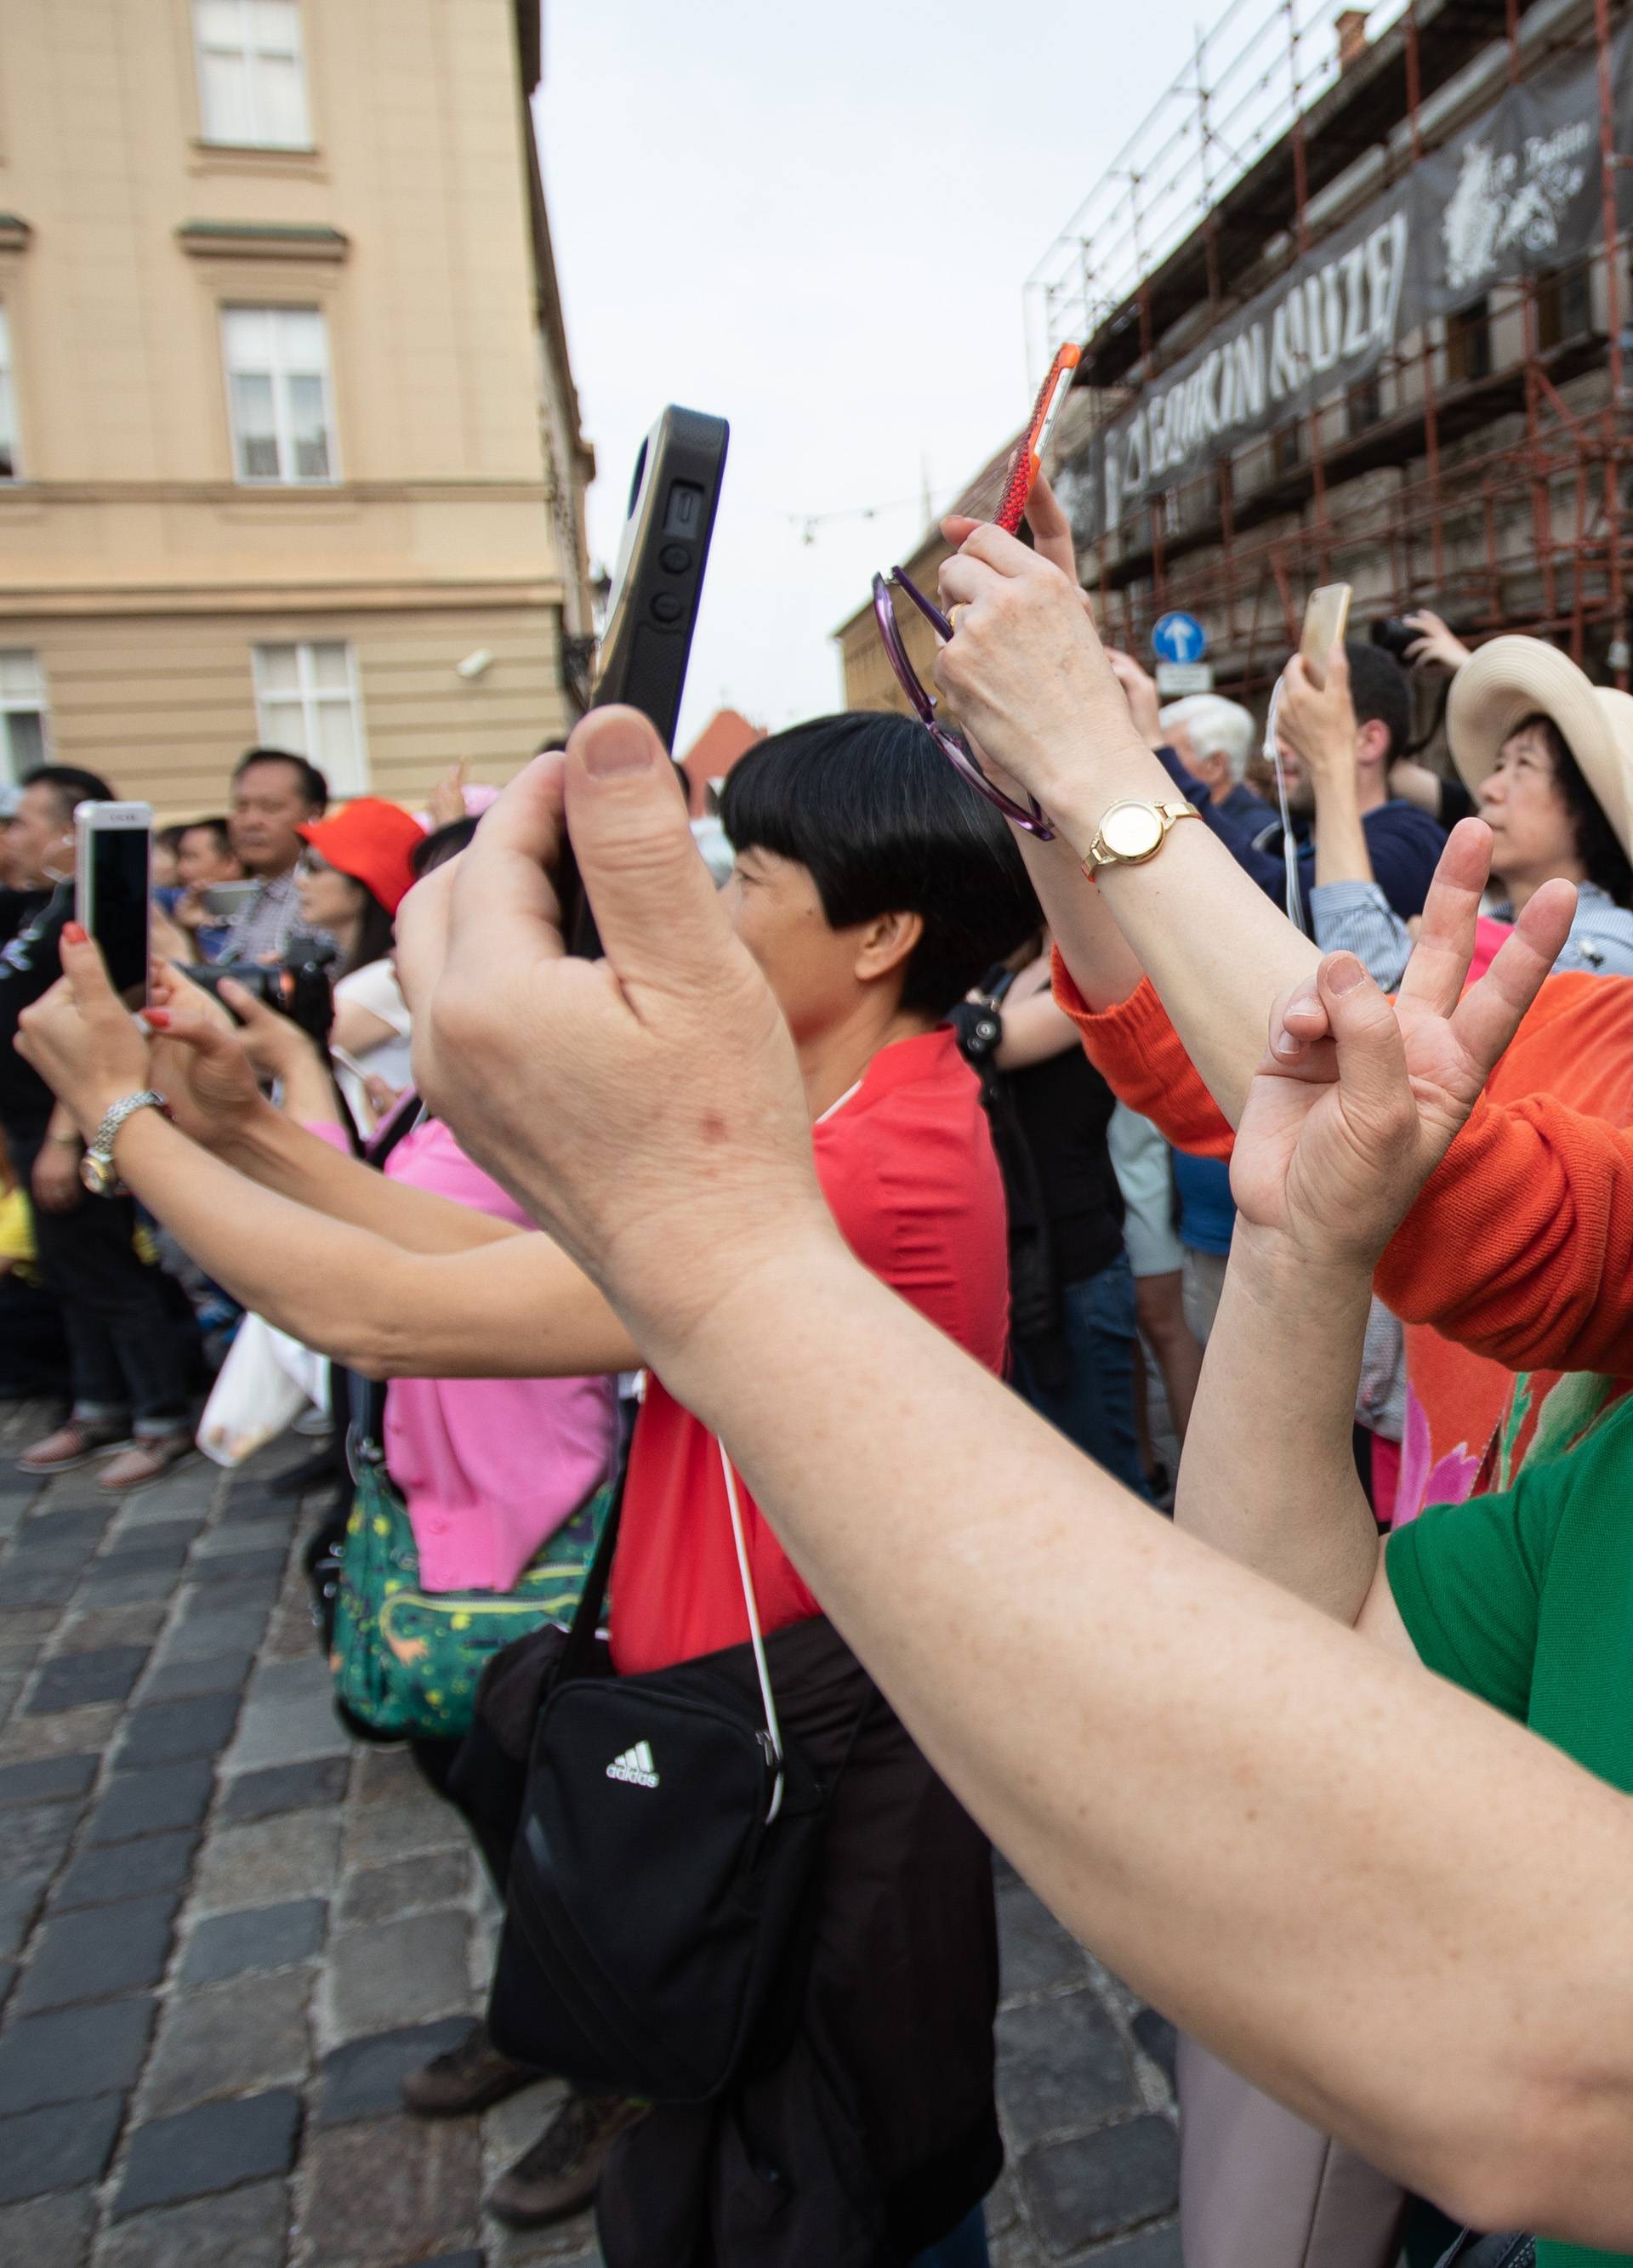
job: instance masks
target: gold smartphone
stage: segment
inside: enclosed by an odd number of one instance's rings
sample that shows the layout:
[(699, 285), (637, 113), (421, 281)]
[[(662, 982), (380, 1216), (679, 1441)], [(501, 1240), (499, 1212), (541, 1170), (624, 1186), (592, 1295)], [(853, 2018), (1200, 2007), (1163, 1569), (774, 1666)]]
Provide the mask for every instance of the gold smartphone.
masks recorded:
[(1344, 639), (1353, 588), (1346, 583), (1316, 587), (1306, 604), (1299, 650), (1312, 684), (1319, 690), (1326, 685), (1327, 657), (1333, 644)]

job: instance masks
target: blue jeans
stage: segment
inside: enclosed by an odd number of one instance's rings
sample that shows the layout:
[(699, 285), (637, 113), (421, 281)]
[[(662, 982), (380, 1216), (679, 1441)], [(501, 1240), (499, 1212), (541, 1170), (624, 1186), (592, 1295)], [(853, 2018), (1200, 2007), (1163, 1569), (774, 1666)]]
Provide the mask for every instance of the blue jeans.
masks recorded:
[(989, 2268), (989, 2256), (986, 2240), (983, 2206), (978, 2205), (948, 2236), (916, 2257), (910, 2268)]
[(1148, 1503), (1151, 1499), (1138, 1453), (1133, 1415), (1133, 1366), (1137, 1353), (1134, 1279), (1127, 1255), (1121, 1255), (1096, 1274), (1064, 1286), (1062, 1295), (1064, 1334), (1070, 1362), (1070, 1375), (1058, 1389), (1042, 1387), (1018, 1346), (1013, 1357), (1013, 1384), (1024, 1399), (1096, 1462)]

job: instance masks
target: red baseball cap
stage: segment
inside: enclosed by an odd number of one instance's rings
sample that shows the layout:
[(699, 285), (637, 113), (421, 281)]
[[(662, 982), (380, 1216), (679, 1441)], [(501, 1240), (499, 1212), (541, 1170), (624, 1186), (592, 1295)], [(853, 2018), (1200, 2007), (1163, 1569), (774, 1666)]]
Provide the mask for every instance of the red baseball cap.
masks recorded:
[(425, 836), (419, 822), (399, 806), (379, 798), (365, 797), (351, 801), (338, 814), (300, 827), (297, 831), (331, 868), (363, 884), (393, 916), (416, 879), (411, 864), (412, 852)]

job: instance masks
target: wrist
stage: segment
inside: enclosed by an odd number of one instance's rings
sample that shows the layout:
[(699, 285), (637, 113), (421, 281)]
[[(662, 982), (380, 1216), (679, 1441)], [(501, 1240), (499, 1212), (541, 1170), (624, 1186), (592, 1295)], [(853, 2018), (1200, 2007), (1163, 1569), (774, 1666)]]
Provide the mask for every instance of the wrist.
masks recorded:
[(1068, 843), (1078, 864), (1089, 856), (1107, 811), (1117, 802), (1130, 799), (1148, 801), (1172, 800), (1179, 792), (1151, 747), (1131, 732), (1096, 755), (1091, 765), (1079, 766), (1060, 786), (1042, 798), (1060, 835)]
[(268, 1097), (258, 1094), (254, 1103), (239, 1108), (219, 1127), (212, 1123), (200, 1138), (204, 1146), (228, 1162), (246, 1171), (255, 1161), (266, 1159), (276, 1151), (280, 1136), (287, 1134), (290, 1122)]
[(1347, 1248), (1284, 1228), (1274, 1228), (1252, 1223), (1238, 1212), (1230, 1250), (1230, 1266), (1245, 1285), (1283, 1307), (1291, 1305), (1332, 1314), (1337, 1303), (1349, 1299), (1363, 1305), (1370, 1300), (1376, 1256)]

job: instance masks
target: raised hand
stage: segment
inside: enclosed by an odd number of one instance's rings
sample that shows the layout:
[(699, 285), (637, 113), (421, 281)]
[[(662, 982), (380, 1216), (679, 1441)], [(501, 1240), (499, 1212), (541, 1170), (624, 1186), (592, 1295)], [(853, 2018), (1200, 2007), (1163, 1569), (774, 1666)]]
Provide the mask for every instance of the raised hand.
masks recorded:
[(70, 922), (63, 929), (61, 944), (62, 978), (19, 1017), (16, 1047), (67, 1108), (88, 1141), (114, 1102), (151, 1084), (149, 1037), (111, 986), (99, 947), (78, 924)]
[(154, 1085), (166, 1095), (178, 1124), (195, 1140), (211, 1149), (227, 1150), (265, 1105), (248, 1041), (249, 1030), (264, 1023), (284, 1027), (304, 1045), (301, 1034), (232, 980), (222, 980), (223, 998), (246, 1020), (240, 1031), (223, 1004), (168, 965), (155, 968), (150, 980), (151, 1005), (146, 1019), (156, 1035), (151, 1058)]
[(1433, 665), (1454, 673), (1471, 658), (1471, 649), (1453, 634), (1443, 619), (1430, 609), (1421, 608), (1402, 617), (1406, 624), (1422, 633), (1415, 643), (1406, 648), (1406, 659), (1415, 667)]
[[(540, 756), (512, 782), (485, 815), (471, 848), (419, 883), (399, 911), (398, 955), (414, 1010), (414, 1083), (462, 1143), (603, 1286), (655, 1353), (690, 1329), (752, 1269), (779, 1265), (802, 1231), (833, 1236), (812, 1170), (809, 1119), (789, 1034), (760, 973), (736, 939), (695, 847), (657, 735), (633, 711), (597, 710), (574, 730), (566, 756)], [(608, 958), (595, 963), (565, 956), (550, 878), (565, 801), (575, 850)]]
[(1419, 939), (1394, 1003), (1386, 999), (1353, 954), (1334, 954), (1272, 1012), (1269, 1049), (1250, 1088), (1231, 1161), (1231, 1187), (1246, 1233), (1285, 1239), (1307, 1262), (1372, 1265), (1474, 1107), (1483, 1084), (1554, 964), (1575, 913), (1574, 886), (1555, 880), (1538, 890), (1481, 982), (1463, 992), (1492, 838), (1483, 822), (1467, 820), (1452, 832), (1426, 903)]
[(1349, 666), (1342, 642), (1335, 642), (1326, 656), (1325, 684), (1316, 686), (1300, 653), (1295, 652), (1282, 673), (1277, 711), (1277, 735), (1283, 753), (1296, 755), (1319, 786), (1327, 781), (1355, 774), (1356, 728)]

